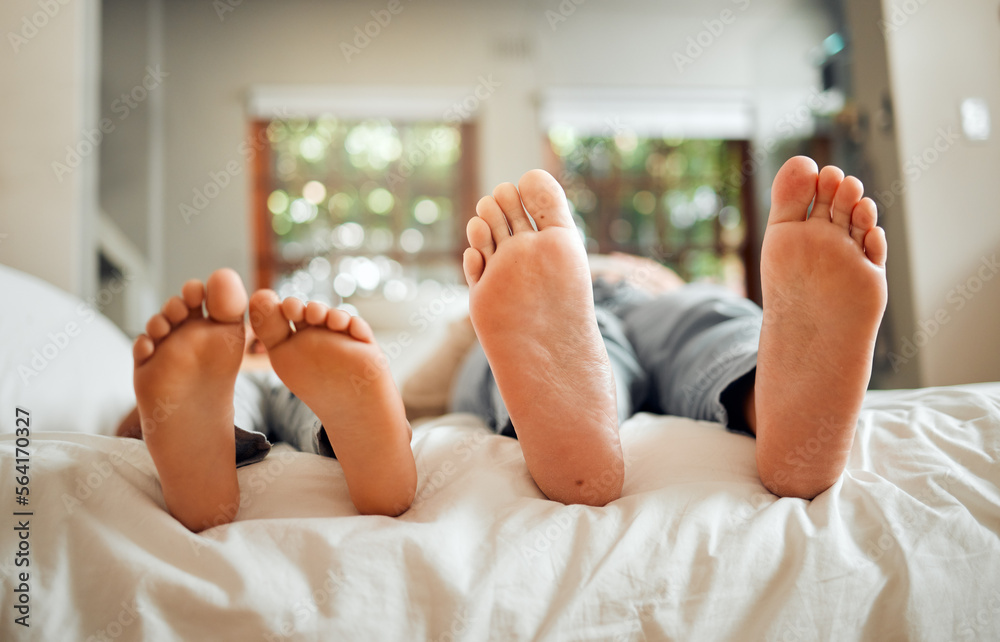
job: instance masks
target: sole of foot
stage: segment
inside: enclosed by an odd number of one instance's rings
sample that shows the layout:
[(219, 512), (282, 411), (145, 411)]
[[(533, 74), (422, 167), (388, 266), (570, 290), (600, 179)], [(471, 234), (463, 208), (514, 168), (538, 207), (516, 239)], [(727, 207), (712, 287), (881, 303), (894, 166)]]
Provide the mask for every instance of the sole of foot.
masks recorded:
[(385, 358), (365, 320), (315, 302), (305, 303), (293, 297), (281, 301), (274, 291), (259, 290), (250, 299), (250, 320), (255, 333), (266, 348), (273, 369), (286, 386), (317, 415), (343, 469), (353, 503), (362, 514), (399, 515), (411, 505), (416, 490), (416, 469), (410, 443), (411, 433), (401, 398), (397, 390)]
[(243, 319), (247, 304), (247, 295), (239, 276), (233, 270), (224, 269), (213, 272), (206, 284), (192, 279), (184, 285), (181, 296), (173, 296), (147, 324), (145, 333), (134, 344), (134, 383), (141, 431), (158, 472), (166, 505), (171, 514), (195, 533), (233, 520), (239, 507), (239, 492), (235, 465), (234, 416), (233, 396), (235, 382), (241, 363), (245, 337)]
[(605, 346), (596, 322), (588, 259), (561, 188), (552, 176), (538, 169), (524, 174), (516, 187), (508, 182), (497, 187), (493, 194), (481, 199), (466, 231), (471, 247), (464, 252), (464, 269), (470, 289), (470, 314), (521, 445), (529, 471), (542, 492), (551, 500), (600, 506), (619, 498), (625, 474), (618, 432), (615, 384)]
[(877, 226), (876, 204), (864, 196), (861, 182), (830, 166), (819, 172), (813, 160), (797, 156), (784, 164), (773, 183), (772, 202), (761, 255), (761, 275), (764, 309), (755, 386), (757, 457), (758, 471), (765, 486), (775, 494), (811, 499), (834, 484), (844, 470), (853, 443), (857, 420), (870, 378), (876, 336), (887, 302), (885, 267), (887, 247), (883, 230)]

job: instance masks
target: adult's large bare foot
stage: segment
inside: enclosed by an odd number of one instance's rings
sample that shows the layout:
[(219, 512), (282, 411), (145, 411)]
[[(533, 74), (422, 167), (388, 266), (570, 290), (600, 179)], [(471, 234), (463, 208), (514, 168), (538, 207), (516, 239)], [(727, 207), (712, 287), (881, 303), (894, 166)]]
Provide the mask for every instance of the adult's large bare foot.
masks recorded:
[[(875, 340), (887, 299), (885, 268), (887, 246), (883, 230), (876, 226), (876, 204), (864, 196), (862, 182), (831, 166), (818, 173), (814, 161), (798, 156), (785, 163), (774, 181), (771, 210), (762, 247), (761, 268), (764, 313), (755, 386), (757, 463), (762, 482), (777, 495), (811, 498), (833, 485), (845, 467), (853, 441), (858, 416), (870, 377)], [(807, 221), (810, 204), (814, 207)]]
[(416, 468), (410, 444), (411, 433), (402, 401), (370, 328), (364, 320), (316, 302), (305, 303), (290, 297), (279, 303), (278, 295), (270, 290), (259, 290), (250, 299), (250, 319), (257, 336), (266, 347), (273, 369), (289, 389), (317, 415), (343, 468), (351, 498), (360, 513), (398, 516), (411, 505), (416, 489)]
[[(233, 393), (244, 347), (243, 318), (248, 298), (239, 276), (233, 270), (223, 269), (212, 273), (205, 287), (200, 281), (187, 281), (180, 297), (176, 296), (167, 301), (160, 313), (152, 317), (134, 346), (134, 382), (141, 430), (159, 475), (166, 505), (171, 514), (193, 532), (232, 521), (239, 507), (239, 493), (235, 462)], [(208, 316), (201, 311), (204, 302)]]
[[(559, 502), (603, 505), (619, 497), (624, 478), (623, 457), (618, 434), (615, 384), (604, 343), (596, 322), (590, 274), (586, 253), (576, 230), (561, 186), (545, 171), (533, 170), (521, 177), (518, 187), (506, 182), (477, 204), (477, 216), (469, 221), (467, 232), (471, 247), (464, 254), (464, 269), (470, 288), (470, 311), (473, 324), (482, 344), (521, 445), (530, 474), (546, 496)], [(538, 229), (533, 228), (525, 209), (530, 213)]]

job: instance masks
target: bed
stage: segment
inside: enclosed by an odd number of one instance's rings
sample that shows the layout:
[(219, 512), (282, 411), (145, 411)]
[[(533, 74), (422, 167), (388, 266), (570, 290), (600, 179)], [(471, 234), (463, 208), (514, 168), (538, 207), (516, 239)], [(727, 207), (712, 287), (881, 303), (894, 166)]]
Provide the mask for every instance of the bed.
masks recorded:
[[(142, 442), (111, 437), (115, 422), (132, 404), (129, 342), (106, 320), (64, 293), (7, 268), (0, 268), (0, 288), (7, 301), (24, 302), (0, 314), (0, 491), (9, 516), (0, 543), (0, 571), (3, 577), (0, 637), (5, 640), (611, 640), (1000, 640), (1000, 383), (869, 394), (847, 470), (837, 484), (811, 502), (772, 496), (756, 478), (753, 439), (727, 432), (717, 424), (641, 414), (620, 427), (627, 468), (623, 498), (601, 509), (547, 502), (532, 481), (515, 441), (493, 435), (472, 415), (439, 416), (416, 426), (412, 440), (420, 481), (414, 506), (400, 518), (359, 516), (352, 507), (338, 462), (278, 446), (264, 462), (239, 469), (243, 503), (236, 521), (195, 536), (166, 514), (154, 467)], [(17, 482), (17, 407), (30, 412), (29, 504), (15, 505)], [(15, 566), (21, 541), (28, 541), (30, 566)], [(17, 605), (27, 606), (29, 629), (19, 625)]]

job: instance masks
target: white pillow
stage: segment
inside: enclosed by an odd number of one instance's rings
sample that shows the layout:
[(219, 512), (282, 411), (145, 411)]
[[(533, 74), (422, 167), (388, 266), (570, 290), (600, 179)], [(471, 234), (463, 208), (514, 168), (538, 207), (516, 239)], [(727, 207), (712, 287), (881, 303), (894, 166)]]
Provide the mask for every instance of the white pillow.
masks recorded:
[(30, 411), (32, 431), (64, 431), (111, 435), (120, 420), (133, 404), (131, 342), (119, 329), (99, 312), (95, 303), (88, 304), (37, 278), (0, 265), (0, 290), (4, 303), (0, 319), (0, 432), (14, 432), (16, 407)]

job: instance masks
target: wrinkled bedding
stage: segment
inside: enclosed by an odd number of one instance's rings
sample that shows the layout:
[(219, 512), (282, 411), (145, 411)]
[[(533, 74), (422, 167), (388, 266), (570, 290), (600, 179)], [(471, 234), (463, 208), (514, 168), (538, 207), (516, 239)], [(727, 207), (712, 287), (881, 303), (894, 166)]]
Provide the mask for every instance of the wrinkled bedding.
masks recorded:
[[(280, 447), (263, 462), (239, 470), (244, 503), (235, 522), (194, 536), (166, 513), (150, 455), (141, 442), (67, 431), (33, 433), (31, 464), (31, 635), (12, 623), (16, 541), (8, 527), (1, 544), (3, 639), (261, 639), (444, 640), (537, 639), (941, 640), (996, 639), (1000, 634), (1000, 384), (870, 394), (847, 471), (837, 485), (811, 502), (766, 493), (755, 473), (753, 439), (727, 432), (718, 424), (639, 414), (621, 428), (627, 466), (624, 497), (604, 508), (565, 506), (545, 500), (528, 475), (517, 441), (492, 435), (471, 415), (447, 415), (416, 427), (413, 443), (420, 481), (415, 505), (399, 519), (358, 515), (352, 507), (338, 462)], [(14, 435), (0, 435), (0, 493), (13, 506)]]

